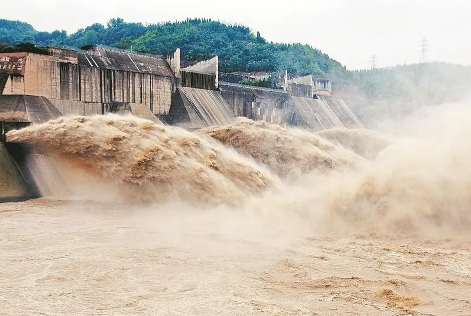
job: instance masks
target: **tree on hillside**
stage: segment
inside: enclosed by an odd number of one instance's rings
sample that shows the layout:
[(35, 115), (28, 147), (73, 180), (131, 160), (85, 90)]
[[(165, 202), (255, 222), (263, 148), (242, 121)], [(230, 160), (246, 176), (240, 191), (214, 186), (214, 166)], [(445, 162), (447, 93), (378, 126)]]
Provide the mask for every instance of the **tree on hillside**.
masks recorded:
[(0, 20), (0, 42), (11, 44), (16, 44), (27, 41), (40, 46), (64, 46), (81, 47), (87, 45), (101, 45), (112, 46), (123, 49), (132, 49), (141, 52), (166, 55), (177, 48), (181, 49), (184, 61), (209, 59), (217, 54), (220, 58), (220, 70), (228, 72), (237, 71), (272, 71), (287, 70), (292, 73), (305, 74), (313, 74), (319, 76), (329, 76), (333, 74), (340, 76), (345, 75), (345, 68), (327, 55), (307, 45), (295, 44), (279, 44), (267, 42), (259, 33), (255, 34), (247, 27), (239, 25), (229, 25), (209, 19), (189, 19), (179, 22), (168, 22), (145, 26), (140, 23), (127, 23), (121, 18), (113, 18), (105, 25), (95, 23), (68, 36), (65, 31), (43, 32), (38, 32), (28, 24), (16, 21)]

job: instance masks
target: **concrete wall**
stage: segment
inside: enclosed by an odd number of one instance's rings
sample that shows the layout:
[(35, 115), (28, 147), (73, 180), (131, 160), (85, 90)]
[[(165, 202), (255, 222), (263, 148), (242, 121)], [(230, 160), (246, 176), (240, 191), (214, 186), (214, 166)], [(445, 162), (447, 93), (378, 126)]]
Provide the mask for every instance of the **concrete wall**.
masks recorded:
[(0, 94), (2, 94), (5, 87), (6, 83), (8, 80), (10, 76), (11, 75), (4, 73), (0, 73)]
[(219, 84), (218, 61), (218, 55), (210, 60), (202, 61), (191, 66), (181, 69), (181, 83), (183, 87), (197, 88), (198, 89), (214, 90), (218, 89)]
[(292, 118), (292, 124), (297, 126), (301, 126), (309, 129), (316, 130), (321, 130), (334, 127), (334, 126), (328, 116), (325, 112), (316, 101), (315, 99), (302, 97), (292, 96), (293, 104), (295, 108), (295, 114)]
[(206, 74), (181, 70), (181, 85), (184, 87), (196, 88), (200, 89), (213, 90), (217, 90), (216, 81), (216, 76), (211, 74)]
[(167, 114), (170, 107), (173, 83), (171, 78), (148, 74), (116, 70), (87, 67), (65, 63), (60, 63), (60, 99), (65, 100), (82, 101), (86, 103), (102, 103), (107, 105), (113, 102), (141, 103), (148, 106), (155, 114)]
[(28, 188), (24, 180), (13, 159), (8, 152), (4, 144), (0, 142), (0, 202), (28, 198), (29, 196)]
[(354, 128), (364, 128), (363, 123), (359, 119), (357, 115), (342, 98), (325, 96), (319, 96), (318, 98), (320, 99), (329, 106), (345, 127)]
[(218, 74), (218, 56), (216, 56), (212, 58), (211, 59), (202, 61), (195, 64), (191, 66), (185, 67), (183, 70), (191, 72), (196, 72), (208, 74)]
[(49, 55), (28, 54), (25, 65), (24, 76), (25, 94), (31, 95), (42, 96), (49, 98), (60, 98), (60, 73), (59, 64), (55, 62)]
[(80, 101), (70, 100), (66, 100), (50, 99), (50, 102), (64, 115), (85, 115), (87, 116), (103, 114), (109, 111), (106, 111), (107, 107), (101, 103), (91, 103)]
[[(316, 97), (309, 96), (312, 86), (307, 84), (291, 82), (289, 91), (261, 88), (228, 83), (225, 82), (220, 84), (220, 90), (223, 97), (233, 110), (235, 115), (282, 125), (292, 125), (301, 126), (315, 130), (320, 130), (328, 128), (343, 127), (362, 128), (363, 126), (357, 116), (349, 107), (344, 100), (337, 98), (328, 96)], [(297, 91), (299, 95), (292, 93), (293, 87), (301, 88)]]
[(314, 94), (328, 96), (330, 96), (332, 91), (332, 87), (331, 82), (330, 80), (322, 79), (316, 79), (314, 80), (313, 81), (313, 88)]
[(167, 62), (175, 75), (175, 77), (180, 78), (180, 72), (181, 56), (181, 52), (179, 48), (177, 48), (175, 52), (167, 57)]
[(0, 95), (0, 121), (14, 121), (16, 125), (21, 122), (43, 123), (49, 120), (57, 118), (63, 114), (45, 97), (22, 95)]
[[(218, 91), (211, 90), (199, 89), (187, 87), (182, 87), (178, 89), (180, 93), (186, 109), (193, 109), (198, 116), (199, 117), (198, 122), (202, 121), (205, 126), (218, 126), (232, 124), (234, 117), (234, 115), (230, 107)], [(192, 119), (191, 115), (193, 111), (188, 112), (190, 119)]]
[(226, 86), (221, 86), (221, 95), (232, 108), (233, 112), (234, 112), (235, 116), (240, 116), (244, 117), (251, 118), (251, 113), (252, 105), (255, 100), (255, 97), (252, 91), (244, 91), (232, 90), (229, 88), (224, 87)]
[(262, 120), (271, 123), (281, 124), (287, 122), (289, 113), (291, 110), (288, 102), (290, 97), (288, 93), (282, 90), (269, 89), (256, 87), (246, 86), (236, 84), (220, 83), (220, 90), (222, 96), (233, 110), (236, 116), (241, 116), (256, 120)]
[(184, 102), (183, 99), (184, 96), (179, 91), (173, 94), (172, 99), (172, 105), (168, 116), (164, 118), (168, 124), (173, 125), (179, 126), (190, 130), (194, 130), (206, 127), (207, 125), (199, 115), (196, 111), (196, 109), (191, 106), (188, 101)]
[(299, 83), (290, 83), (288, 84), (288, 88), (287, 90), (289, 94), (293, 96), (306, 97), (312, 97), (313, 95), (313, 89), (312, 85), (305, 84)]
[(16, 75), (24, 75), (24, 65), (27, 54), (27, 53), (18, 52), (16, 53), (0, 53), (0, 72)]
[[(167, 64), (164, 61), (149, 57), (141, 57), (156, 64), (148, 67), (150, 72), (143, 72), (118, 69), (119, 65), (111, 69), (106, 67), (105, 61), (112, 63), (108, 59), (95, 57), (92, 63), (85, 53), (81, 55), (65, 50), (51, 50), (52, 56), (28, 53), (23, 57), (20, 70), (17, 66), (20, 57), (10, 58), (0, 56), (4, 61), (0, 66), (6, 69), (14, 69), (15, 74), (8, 74), (8, 78), (4, 84), (3, 94), (24, 94), (48, 97), (64, 114), (102, 113), (111, 102), (121, 102), (140, 103), (145, 105), (155, 114), (168, 114), (171, 103), (171, 95), (175, 88), (175, 81), (170, 69), (166, 69), (162, 63)], [(92, 65), (101, 63), (103, 67), (98, 67), (86, 65), (78, 60), (77, 56), (84, 58)], [(136, 61), (132, 60), (132, 65), (125, 64), (122, 68), (131, 68), (139, 60), (136, 56)], [(131, 59), (130, 55), (116, 53), (121, 58)], [(21, 71), (22, 75), (16, 74)]]
[(123, 102), (140, 103), (146, 105), (155, 114), (167, 114), (169, 110), (171, 102), (171, 95), (174, 83), (171, 78), (149, 74), (115, 70), (85, 67), (77, 65), (61, 63), (60, 73), (61, 81), (60, 89), (61, 93), (60, 99), (69, 100), (82, 101), (86, 103), (102, 103), (106, 105), (112, 102)]
[(327, 79), (313, 78), (312, 74), (307, 76), (292, 78), (288, 83), (287, 89), (291, 95), (301, 97), (307, 97), (312, 98), (314, 94), (318, 95), (329, 96), (331, 95), (332, 89), (331, 81)]
[(24, 77), (20, 76), (12, 75), (8, 75), (8, 77), (3, 89), (2, 94), (7, 94), (5, 95), (14, 94), (25, 94), (25, 88)]

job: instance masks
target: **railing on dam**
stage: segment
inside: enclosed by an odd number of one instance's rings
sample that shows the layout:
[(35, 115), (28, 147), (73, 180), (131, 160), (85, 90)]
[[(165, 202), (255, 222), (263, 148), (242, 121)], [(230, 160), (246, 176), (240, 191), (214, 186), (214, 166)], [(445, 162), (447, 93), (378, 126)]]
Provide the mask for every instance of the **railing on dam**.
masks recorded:
[(225, 82), (219, 82), (219, 86), (224, 86), (240, 88), (245, 89), (256, 90), (269, 92), (273, 93), (288, 94), (287, 92), (281, 89), (274, 89), (262, 87), (246, 85), (237, 84), (233, 83)]

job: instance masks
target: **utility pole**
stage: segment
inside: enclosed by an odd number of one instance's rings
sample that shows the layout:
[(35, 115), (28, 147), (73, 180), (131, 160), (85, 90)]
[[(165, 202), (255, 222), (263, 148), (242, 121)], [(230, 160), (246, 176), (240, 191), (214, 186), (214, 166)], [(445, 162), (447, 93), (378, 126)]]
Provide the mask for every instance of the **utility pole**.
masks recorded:
[(371, 69), (376, 69), (376, 64), (377, 58), (375, 54), (372, 54), (371, 59)]
[(421, 42), (421, 46), (420, 63), (427, 63), (427, 56), (428, 46), (427, 39), (424, 37)]

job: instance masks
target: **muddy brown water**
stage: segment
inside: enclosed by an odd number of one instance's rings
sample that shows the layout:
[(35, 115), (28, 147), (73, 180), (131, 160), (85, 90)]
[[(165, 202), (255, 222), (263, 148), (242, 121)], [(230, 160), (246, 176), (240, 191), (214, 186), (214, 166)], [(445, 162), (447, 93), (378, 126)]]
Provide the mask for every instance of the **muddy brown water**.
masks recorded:
[(50, 197), (21, 202), (0, 204), (0, 315), (471, 315), (471, 164), (471, 147), (462, 136), (471, 134), (471, 112), (467, 108), (448, 106), (402, 129), (403, 135), (388, 136), (366, 131), (334, 131), (330, 141), (317, 134), (246, 121), (222, 128), (213, 128), (194, 133), (127, 116), (67, 117), (7, 134), (10, 140), (33, 144), (48, 154), (44, 166), (57, 166), (57, 173), (44, 173), (51, 177), (62, 176), (61, 181), (53, 179), (59, 190)]
[(154, 207), (135, 209), (108, 203), (40, 199), (19, 203), (0, 204), (0, 266), (1, 272), (0, 315), (301, 315), (471, 315), (471, 246), (469, 242), (450, 239), (394, 238), (379, 237), (372, 234), (354, 234), (335, 238), (327, 236), (295, 237), (282, 229), (264, 229), (260, 226), (247, 227), (248, 217), (225, 211), (209, 212), (199, 216), (177, 205), (164, 210)]

